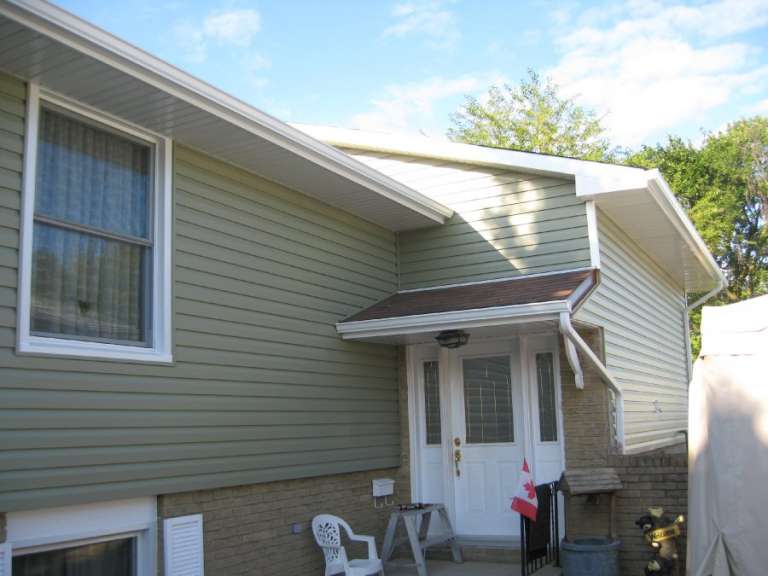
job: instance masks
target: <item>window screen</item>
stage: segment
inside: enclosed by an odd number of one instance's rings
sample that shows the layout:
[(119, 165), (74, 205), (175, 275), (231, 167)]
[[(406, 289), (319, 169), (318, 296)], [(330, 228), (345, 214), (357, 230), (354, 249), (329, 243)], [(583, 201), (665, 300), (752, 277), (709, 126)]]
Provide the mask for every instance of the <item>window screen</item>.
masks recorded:
[(101, 340), (120, 343), (147, 345), (150, 339), (149, 327), (151, 250), (152, 146), (47, 108), (42, 108), (39, 129), (35, 199), (32, 271), (31, 330), (34, 334), (85, 340)]
[(536, 365), (538, 394), (539, 416), (540, 441), (545, 442), (557, 442), (556, 402), (554, 380), (554, 371), (553, 354), (549, 352), (536, 354)]
[(67, 548), (50, 550), (42, 552), (16, 556), (12, 560), (12, 576), (136, 576), (135, 551), (136, 542), (134, 537)]
[(439, 364), (435, 361), (424, 362), (424, 384), (425, 406), (426, 428), (426, 442), (428, 445), (441, 444), (440, 394), (439, 387)]
[(514, 426), (511, 373), (509, 356), (464, 359), (463, 365), (464, 392), (466, 427), (466, 442), (472, 444), (514, 442)]

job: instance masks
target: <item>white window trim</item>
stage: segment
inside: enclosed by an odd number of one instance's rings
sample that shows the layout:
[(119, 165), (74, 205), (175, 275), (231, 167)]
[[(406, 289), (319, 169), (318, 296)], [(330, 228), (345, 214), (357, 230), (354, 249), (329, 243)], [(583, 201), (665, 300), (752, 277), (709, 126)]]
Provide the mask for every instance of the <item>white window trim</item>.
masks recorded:
[[(171, 346), (171, 310), (172, 174), (172, 139), (149, 132), (69, 99), (49, 92), (30, 81), (28, 85), (22, 193), (21, 236), (18, 303), (17, 350), (19, 354), (47, 355), (161, 363), (173, 362)], [(34, 218), (34, 207), (39, 118), (41, 100), (154, 144), (155, 166), (153, 225), (154, 229), (152, 299), (152, 342), (146, 347), (32, 335), (30, 329), (32, 253)]]
[[(13, 557), (58, 549), (75, 547), (93, 543), (126, 538), (136, 538), (136, 576), (152, 576), (156, 575), (157, 541), (157, 505), (155, 497), (148, 497), (32, 511), (8, 513), (7, 523), (8, 541)], [(62, 526), (70, 527), (62, 531)]]

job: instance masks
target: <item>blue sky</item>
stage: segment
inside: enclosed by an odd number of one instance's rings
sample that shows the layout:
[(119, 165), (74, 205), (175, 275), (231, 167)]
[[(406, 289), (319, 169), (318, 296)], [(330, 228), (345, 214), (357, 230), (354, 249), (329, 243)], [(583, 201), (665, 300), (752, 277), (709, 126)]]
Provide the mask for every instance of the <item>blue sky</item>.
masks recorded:
[(211, 0), (207, 1), (139, 0), (116, 3), (99, 0), (59, 0), (61, 6), (283, 120), (395, 132), (419, 131), (432, 136), (444, 136), (451, 113), (462, 103), (464, 94), (482, 95), (491, 83), (517, 82), (530, 67), (554, 79), (564, 93), (598, 112), (616, 145), (633, 147), (658, 142), (671, 132), (698, 141), (702, 129), (717, 131), (735, 119), (760, 113), (768, 115), (768, 0), (718, 0), (676, 1), (634, 0), (609, 2), (488, 0)]

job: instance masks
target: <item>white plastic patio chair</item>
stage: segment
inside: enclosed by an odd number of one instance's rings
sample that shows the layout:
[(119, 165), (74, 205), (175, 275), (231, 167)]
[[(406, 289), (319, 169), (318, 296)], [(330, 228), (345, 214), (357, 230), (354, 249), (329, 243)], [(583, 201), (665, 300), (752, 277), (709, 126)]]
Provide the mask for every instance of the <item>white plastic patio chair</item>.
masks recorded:
[[(326, 562), (325, 576), (340, 574), (347, 576), (366, 576), (377, 574), (384, 576), (383, 564), (378, 556), (375, 543), (375, 538), (370, 536), (356, 535), (348, 524), (341, 518), (327, 514), (322, 514), (315, 517), (312, 522), (313, 533), (316, 541), (323, 551)], [(368, 546), (368, 559), (352, 560), (348, 559), (345, 548), (341, 544), (341, 536), (340, 527), (344, 528), (350, 541), (366, 542)]]

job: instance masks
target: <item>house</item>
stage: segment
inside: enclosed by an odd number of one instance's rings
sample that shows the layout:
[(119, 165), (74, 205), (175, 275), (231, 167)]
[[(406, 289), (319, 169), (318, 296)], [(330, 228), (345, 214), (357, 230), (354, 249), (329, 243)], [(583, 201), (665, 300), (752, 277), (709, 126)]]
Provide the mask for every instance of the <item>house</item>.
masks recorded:
[[(360, 532), (381, 533), (388, 509), (373, 506), (371, 480), (392, 477), (399, 501), (444, 501), (466, 546), (513, 540), (519, 525), (507, 502), (523, 458), (530, 460), (538, 481), (556, 479), (564, 469), (604, 464), (612, 457), (673, 449), (683, 441), (689, 371), (686, 294), (719, 290), (723, 276), (658, 172), (539, 155), (349, 131), (290, 127), (55, 6), (38, 0), (2, 0), (0, 12), (0, 472), (0, 574), (21, 576), (87, 560), (89, 573), (140, 576), (155, 574), (234, 574), (310, 574), (321, 564), (306, 524), (319, 511), (345, 516)], [(567, 520), (576, 530), (581, 514), (575, 509)]]

